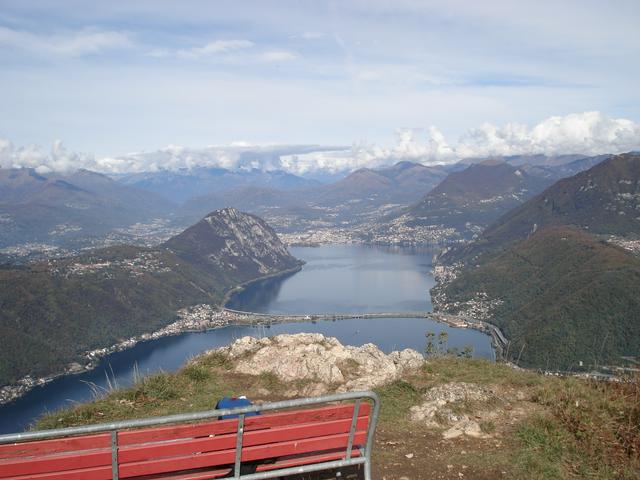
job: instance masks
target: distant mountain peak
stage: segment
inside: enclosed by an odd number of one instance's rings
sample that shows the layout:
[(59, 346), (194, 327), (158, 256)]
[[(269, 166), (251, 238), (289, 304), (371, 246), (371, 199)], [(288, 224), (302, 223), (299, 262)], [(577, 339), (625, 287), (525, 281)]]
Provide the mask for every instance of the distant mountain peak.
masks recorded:
[(524, 240), (537, 230), (549, 226), (573, 226), (595, 234), (610, 234), (624, 236), (640, 236), (640, 154), (628, 153), (610, 157), (590, 168), (571, 177), (563, 178), (523, 204), (504, 214), (483, 232), (478, 241), (454, 250), (448, 254), (446, 261), (453, 261), (460, 258), (469, 259), (487, 251), (502, 250), (515, 243)]
[(253, 278), (296, 267), (299, 263), (288, 251), (275, 232), (268, 224), (258, 217), (232, 208), (226, 208), (210, 212), (200, 221), (168, 241), (163, 245), (178, 255), (196, 264), (213, 266), (217, 268), (232, 268), (243, 277)]
[(572, 177), (562, 179), (522, 206), (506, 215), (494, 226), (486, 232), (487, 237), (508, 239), (523, 238), (534, 223), (540, 226), (554, 224), (575, 225), (593, 232), (623, 234), (640, 233), (640, 215), (637, 211), (640, 207), (640, 154), (623, 154), (608, 158), (595, 166)]
[(216, 210), (208, 214), (204, 219), (210, 222), (218, 218), (227, 218), (233, 220), (238, 219), (242, 215), (240, 211), (235, 208), (231, 207), (227, 207), (220, 209)]
[(413, 168), (417, 166), (422, 166), (424, 165), (420, 164), (414, 162), (408, 161), (404, 160), (406, 161), (401, 161), (396, 163), (391, 167), (390, 168), (397, 170), (403, 170)]
[(395, 228), (418, 229), (423, 227), (436, 225), (443, 230), (453, 229), (455, 237), (471, 238), (495, 220), (501, 215), (541, 191), (550, 184), (551, 180), (527, 174), (526, 172), (499, 159), (490, 159), (479, 163), (469, 165), (466, 169), (451, 173), (418, 202), (395, 214), (391, 221)]
[(479, 163), (478, 165), (485, 166), (491, 166), (506, 165), (507, 163), (504, 159), (500, 158), (490, 158)]

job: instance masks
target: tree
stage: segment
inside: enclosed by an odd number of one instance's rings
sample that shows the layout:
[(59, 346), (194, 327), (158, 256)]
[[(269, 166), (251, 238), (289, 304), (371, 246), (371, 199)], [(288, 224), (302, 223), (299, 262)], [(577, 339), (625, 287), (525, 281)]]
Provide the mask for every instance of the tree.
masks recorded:
[(426, 356), (433, 356), (435, 353), (435, 346), (434, 344), (435, 334), (433, 331), (429, 331), (425, 333), (425, 334), (427, 341), (425, 349), (425, 352)]
[(439, 333), (438, 338), (439, 351), (443, 354), (447, 352), (448, 333), (444, 330)]

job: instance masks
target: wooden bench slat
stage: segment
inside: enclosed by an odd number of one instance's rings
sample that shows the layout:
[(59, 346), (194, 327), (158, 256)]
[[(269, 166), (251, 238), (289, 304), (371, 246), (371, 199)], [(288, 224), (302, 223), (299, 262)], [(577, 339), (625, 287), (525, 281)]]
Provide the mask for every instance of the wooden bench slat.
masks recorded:
[[(164, 440), (172, 438), (201, 437), (211, 435), (221, 435), (227, 433), (235, 433), (238, 419), (229, 420), (213, 421), (189, 425), (178, 425), (166, 427), (150, 428), (139, 430), (129, 430), (120, 432), (118, 438), (119, 445), (123, 446)], [(318, 421), (346, 418), (351, 418), (353, 411), (353, 405), (344, 405), (340, 406), (332, 406), (319, 408), (266, 414), (258, 416), (245, 417), (245, 431), (251, 430)], [(364, 415), (370, 413), (370, 406), (367, 402), (360, 405), (359, 414)]]
[[(209, 452), (220, 450), (233, 449), (236, 444), (236, 433), (221, 436), (182, 441), (172, 441), (159, 444), (157, 443), (131, 447), (123, 447), (119, 452), (119, 462), (122, 464), (156, 458), (189, 454)], [(245, 432), (243, 436), (243, 446), (247, 447), (271, 443), (330, 435), (340, 433), (349, 433), (352, 419), (346, 419), (282, 427)], [(357, 423), (357, 429), (362, 430), (366, 429), (368, 422), (368, 417), (359, 417)]]
[(111, 465), (111, 449), (102, 449), (100, 450), (93, 450), (79, 454), (75, 453), (67, 454), (58, 454), (49, 456), (12, 459), (10, 461), (4, 460), (0, 462), (0, 478), (11, 476), (20, 476), (52, 472), (90, 468), (106, 465)]
[(60, 452), (67, 452), (87, 450), (110, 447), (110, 433), (103, 433), (105, 434), (90, 435), (29, 442), (0, 445), (0, 459), (52, 454)]
[[(296, 456), (289, 456), (277, 461), (273, 463), (265, 463), (257, 466), (257, 472), (268, 471), (305, 465), (345, 459), (345, 449), (338, 449), (329, 453), (319, 454), (308, 454)], [(231, 468), (221, 469), (217, 468), (215, 469), (201, 469), (195, 471), (171, 474), (149, 475), (132, 478), (132, 480), (205, 480), (230, 475)], [(361, 452), (359, 448), (352, 449), (352, 459), (361, 456)]]
[[(201, 461), (206, 455), (208, 463), (198, 466), (209, 467), (227, 464), (235, 459), (234, 451), (236, 436), (232, 434), (223, 436), (185, 442), (171, 442), (161, 445), (153, 445), (119, 450), (120, 471), (125, 471), (128, 465), (138, 465), (142, 463), (166, 464), (170, 470), (156, 470), (144, 473), (160, 473), (178, 469), (172, 462), (190, 459), (196, 462)], [(255, 457), (257, 446), (267, 450), (259, 450), (263, 454), (271, 449), (293, 441), (308, 441), (317, 438), (326, 438), (338, 434), (347, 435), (352, 422), (348, 419), (331, 422), (248, 432), (244, 435), (243, 461), (268, 458), (277, 454)], [(94, 467), (111, 466), (111, 449), (103, 449), (82, 455), (58, 455), (39, 458), (21, 458), (10, 463), (4, 462), (0, 464), (1, 478), (60, 472), (65, 476), (75, 470), (85, 470)], [(358, 417), (357, 430), (362, 431), (367, 428), (368, 417)], [(283, 451), (276, 456), (290, 455), (297, 452), (293, 451), (289, 452)], [(218, 459), (210, 454), (221, 453)], [(244, 458), (248, 455), (255, 458)]]
[[(10, 475), (20, 475), (41, 473), (48, 471), (82, 468), (104, 465), (110, 451), (106, 442), (111, 438), (107, 435), (61, 439), (58, 443), (50, 441), (33, 442), (34, 444), (43, 443), (54, 449), (53, 455), (45, 455), (43, 451), (37, 458), (25, 457), (21, 454), (17, 459), (11, 458), (0, 459), (0, 469)], [(194, 440), (167, 440), (161, 443), (146, 444), (141, 446), (121, 447), (119, 456), (122, 463), (172, 455), (228, 449), (235, 447), (236, 432), (222, 436), (206, 437)], [(346, 432), (350, 429), (351, 418), (313, 424), (304, 424), (245, 432), (244, 445), (251, 446), (269, 442)], [(89, 452), (76, 450), (83, 444), (91, 446), (102, 445), (101, 449), (92, 448)], [(367, 417), (361, 416), (358, 421), (358, 428), (366, 428)], [(73, 451), (60, 452), (64, 445), (73, 445)], [(32, 449), (33, 452), (42, 449)], [(263, 422), (269, 424), (273, 422)]]
[[(329, 453), (317, 454), (294, 456), (281, 459), (273, 463), (266, 463), (258, 465), (257, 470), (258, 472), (295, 467), (310, 464), (340, 460), (345, 459), (346, 455), (345, 449), (340, 449)], [(351, 456), (354, 458), (361, 456), (361, 452), (359, 448), (353, 448)]]
[[(229, 450), (205, 453), (200, 455), (159, 459), (121, 465), (120, 470), (120, 478), (127, 478), (193, 468), (205, 467), (215, 465), (232, 464), (235, 460), (235, 449)], [(323, 437), (318, 437), (310, 439), (298, 440), (274, 444), (243, 448), (242, 461), (253, 461), (276, 457), (313, 452), (339, 448), (346, 448), (348, 440), (348, 434), (340, 434)], [(354, 443), (364, 443), (366, 439), (366, 431), (357, 431), (354, 436)]]
[(159, 474), (153, 475), (148, 475), (132, 478), (132, 480), (209, 480), (215, 478), (230, 476), (232, 471), (231, 465), (224, 468), (217, 467), (213, 468), (198, 469), (187, 472), (185, 471), (174, 473)]
[[(120, 467), (120, 479), (142, 477), (154, 478), (164, 473), (192, 469), (205, 468), (213, 464), (218, 465), (222, 464), (231, 465), (235, 459), (235, 450), (208, 453), (200, 455), (147, 461), (127, 464)], [(308, 453), (346, 448), (349, 434), (340, 434), (331, 436), (297, 441), (285, 442), (273, 445), (264, 445), (243, 449), (243, 461), (254, 461), (269, 458), (303, 454)], [(37, 474), (6, 477), (6, 480), (111, 480), (111, 465), (98, 467), (85, 468), (72, 471), (60, 471)], [(366, 440), (366, 431), (357, 431), (354, 436), (354, 444), (363, 444)]]
[[(101, 468), (82, 469), (69, 472), (56, 472), (15, 477), (6, 477), (6, 480), (112, 480), (111, 468), (99, 467)], [(135, 480), (161, 480), (203, 480), (228, 476), (231, 471), (231, 466), (224, 468), (217, 467), (204, 469), (194, 472), (174, 474), (170, 473), (151, 475), (147, 475), (140, 477), (135, 477)]]
[(51, 472), (34, 475), (3, 477), (3, 480), (84, 480), (112, 480), (111, 467), (98, 467), (94, 468), (82, 469), (64, 472)]

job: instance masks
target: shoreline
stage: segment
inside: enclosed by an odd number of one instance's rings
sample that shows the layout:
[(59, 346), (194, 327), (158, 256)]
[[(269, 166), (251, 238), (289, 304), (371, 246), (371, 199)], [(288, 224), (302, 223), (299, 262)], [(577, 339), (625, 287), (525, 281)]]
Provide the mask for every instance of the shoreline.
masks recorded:
[(292, 268), (259, 277), (239, 284), (227, 291), (220, 303), (220, 308), (225, 309), (227, 308), (227, 304), (233, 295), (241, 292), (251, 285), (258, 282), (300, 272), (306, 262), (300, 260), (298, 265)]
[[(147, 332), (134, 336), (112, 345), (81, 353), (80, 357), (86, 362), (75, 361), (68, 364), (63, 371), (36, 378), (30, 375), (26, 375), (14, 383), (6, 385), (0, 388), (0, 407), (18, 400), (36, 387), (43, 386), (61, 377), (80, 374), (91, 371), (99, 366), (101, 360), (111, 354), (132, 348), (139, 343), (177, 335), (184, 333), (206, 331), (224, 327), (233, 324), (232, 322), (218, 317), (199, 323), (191, 321), (182, 317), (180, 312), (199, 307), (199, 305), (194, 305), (180, 310), (175, 314), (179, 319), (158, 330), (151, 332)], [(242, 283), (233, 287), (226, 292), (220, 304), (211, 308), (216, 308), (218, 312), (224, 312), (227, 304), (232, 295), (240, 292), (253, 283), (294, 273), (299, 272), (305, 263), (301, 263), (295, 267), (278, 272), (271, 273)], [(239, 321), (238, 325), (246, 324)]]
[[(230, 311), (224, 307), (201, 304), (186, 308), (183, 318), (157, 331), (136, 336), (114, 345), (84, 353), (89, 362), (83, 366), (76, 362), (77, 367), (73, 369), (69, 368), (63, 372), (41, 378), (35, 379), (29, 376), (22, 379), (26, 383), (8, 386), (1, 388), (0, 406), (16, 401), (33, 389), (44, 385), (64, 376), (81, 374), (93, 370), (99, 366), (102, 359), (112, 354), (132, 348), (140, 343), (157, 340), (161, 338), (189, 333), (205, 332), (236, 325), (241, 326), (252, 326), (294, 323), (316, 323), (320, 321), (332, 321), (329, 317), (334, 317), (333, 321), (361, 318), (360, 314), (307, 314), (288, 315), (266, 314), (253, 314), (249, 312)], [(392, 312), (385, 314), (372, 313), (370, 318), (404, 318), (403, 313), (409, 318), (422, 318), (429, 319), (454, 328), (470, 328), (486, 334), (492, 338), (492, 347), (496, 351), (496, 343), (491, 327), (484, 322), (469, 322), (456, 317), (436, 312), (423, 312), (419, 315), (414, 312)], [(207, 318), (198, 320), (186, 316), (204, 312), (207, 314)]]

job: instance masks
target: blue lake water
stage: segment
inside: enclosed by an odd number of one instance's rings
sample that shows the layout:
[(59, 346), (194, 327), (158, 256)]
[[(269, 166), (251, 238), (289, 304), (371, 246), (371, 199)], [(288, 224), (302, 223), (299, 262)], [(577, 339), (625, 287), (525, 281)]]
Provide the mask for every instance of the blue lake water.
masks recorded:
[[(0, 434), (23, 430), (40, 414), (92, 399), (94, 394), (90, 385), (101, 391), (111, 382), (123, 387), (132, 384), (135, 369), (141, 374), (177, 370), (188, 359), (204, 351), (229, 344), (236, 339), (246, 335), (261, 336), (285, 333), (316, 332), (338, 338), (342, 343), (359, 346), (366, 343), (374, 343), (386, 352), (406, 348), (424, 351), (426, 331), (448, 332), (448, 346), (461, 349), (468, 345), (474, 346), (474, 355), (486, 358), (494, 358), (489, 337), (477, 331), (453, 328), (427, 319), (393, 318), (306, 322), (274, 325), (270, 327), (232, 326), (205, 332), (188, 333), (141, 343), (130, 349), (107, 356), (96, 369), (77, 375), (63, 377), (36, 389), (14, 402), (0, 407)], [(229, 304), (230, 308), (271, 313), (371, 312), (377, 311), (394, 312), (431, 310), (429, 290), (434, 284), (431, 263), (434, 251), (427, 249), (332, 245), (314, 248), (308, 247), (291, 247), (291, 253), (307, 262), (301, 271), (292, 275), (256, 283), (234, 297)]]

